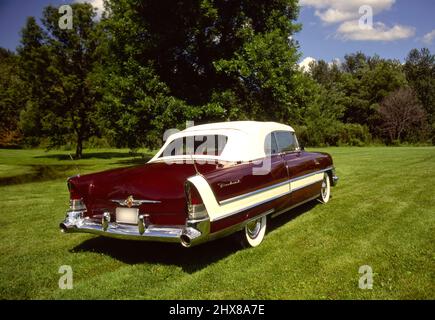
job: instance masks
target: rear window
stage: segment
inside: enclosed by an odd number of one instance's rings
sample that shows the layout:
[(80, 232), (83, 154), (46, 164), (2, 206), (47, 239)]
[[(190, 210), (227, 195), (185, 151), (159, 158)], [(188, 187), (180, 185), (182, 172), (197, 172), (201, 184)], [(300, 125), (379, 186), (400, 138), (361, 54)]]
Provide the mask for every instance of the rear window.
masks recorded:
[(160, 156), (161, 157), (175, 156), (186, 155), (199, 155), (220, 156), (225, 148), (228, 138), (227, 136), (223, 135), (196, 135), (194, 136), (181, 137), (171, 141)]

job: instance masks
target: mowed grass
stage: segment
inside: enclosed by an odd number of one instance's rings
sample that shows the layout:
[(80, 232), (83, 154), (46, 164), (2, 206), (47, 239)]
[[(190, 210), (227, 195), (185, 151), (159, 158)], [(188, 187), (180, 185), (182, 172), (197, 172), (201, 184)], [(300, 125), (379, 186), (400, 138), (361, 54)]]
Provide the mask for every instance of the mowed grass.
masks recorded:
[[(69, 160), (67, 152), (32, 150), (0, 150), (0, 298), (5, 299), (106, 299), (413, 299), (435, 299), (435, 148), (426, 147), (404, 148), (373, 147), (369, 148), (336, 148), (320, 149), (332, 153), (340, 180), (338, 186), (332, 189), (333, 197), (327, 206), (312, 202), (270, 221), (269, 231), (260, 247), (240, 250), (230, 237), (188, 249), (176, 244), (166, 244), (124, 241), (83, 234), (61, 234), (57, 228), (68, 205), (68, 194), (65, 181), (68, 176), (77, 173), (77, 164), (81, 173), (140, 163), (146, 160), (130, 156), (127, 150), (87, 150), (85, 159), (78, 161)], [(359, 267), (368, 264), (374, 271), (372, 291), (358, 288)], [(59, 290), (59, 268), (64, 264), (73, 268), (73, 290)]]

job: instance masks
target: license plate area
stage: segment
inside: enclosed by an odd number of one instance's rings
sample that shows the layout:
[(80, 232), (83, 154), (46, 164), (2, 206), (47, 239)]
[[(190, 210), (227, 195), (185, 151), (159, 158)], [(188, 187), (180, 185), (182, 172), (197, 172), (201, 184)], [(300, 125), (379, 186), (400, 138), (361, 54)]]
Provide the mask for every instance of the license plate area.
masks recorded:
[(138, 216), (139, 210), (136, 208), (122, 208), (118, 207), (117, 209), (116, 207), (116, 222), (118, 223), (131, 224), (137, 224), (138, 220)]

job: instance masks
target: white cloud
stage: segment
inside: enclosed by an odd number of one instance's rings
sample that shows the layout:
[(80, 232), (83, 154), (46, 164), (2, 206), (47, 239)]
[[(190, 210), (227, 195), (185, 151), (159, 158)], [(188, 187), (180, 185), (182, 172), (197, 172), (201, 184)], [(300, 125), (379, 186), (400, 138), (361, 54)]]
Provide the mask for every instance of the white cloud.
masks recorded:
[(355, 19), (360, 16), (359, 9), (362, 6), (367, 5), (371, 7), (374, 14), (376, 14), (382, 11), (390, 9), (395, 2), (395, 0), (300, 0), (300, 5), (316, 8), (315, 13), (324, 23), (336, 23), (353, 19)]
[[(361, 27), (357, 21), (367, 12), (365, 10), (359, 11), (363, 6), (371, 8), (373, 15), (377, 14), (383, 11), (388, 10), (393, 6), (396, 0), (300, 0), (300, 5), (315, 8), (315, 15), (319, 17), (321, 21), (327, 24), (335, 24), (340, 23), (335, 36), (343, 40), (364, 41), (392, 41), (412, 37), (415, 33), (415, 28), (398, 24), (389, 27), (381, 22), (374, 22), (372, 26), (367, 23)], [(435, 35), (429, 35), (422, 41), (431, 42)]]
[(428, 33), (423, 36), (422, 40), (425, 44), (430, 45), (433, 41), (435, 38), (435, 29), (432, 30), (432, 31)]
[(104, 0), (76, 0), (73, 2), (82, 3), (88, 3), (92, 5), (93, 7), (97, 9), (97, 18), (99, 19), (101, 16), (104, 10)]
[(337, 34), (339, 38), (346, 40), (365, 41), (392, 41), (396, 40), (405, 39), (411, 37), (415, 34), (415, 29), (411, 27), (399, 25), (395, 25), (389, 28), (384, 24), (380, 22), (374, 23), (372, 27), (360, 28), (358, 20), (353, 20), (351, 21), (347, 21), (341, 24), (337, 30)]
[(314, 61), (316, 61), (316, 59), (312, 57), (307, 57), (303, 59), (299, 64), (299, 68), (304, 71), (308, 71), (309, 69), (309, 64)]
[[(300, 69), (301, 70), (305, 72), (310, 72), (310, 66), (311, 62), (317, 62), (317, 60), (315, 58), (311, 57), (307, 56), (309, 57), (305, 57), (298, 65)], [(341, 66), (342, 63), (340, 59), (339, 58), (335, 58), (328, 62), (327, 63), (329, 67), (331, 67), (335, 65), (337, 66)]]
[(343, 11), (337, 9), (329, 8), (328, 10), (322, 11), (317, 10), (315, 11), (315, 15), (319, 17), (323, 22), (329, 23), (333, 23), (346, 20), (355, 18), (356, 16), (353, 12), (349, 12)]

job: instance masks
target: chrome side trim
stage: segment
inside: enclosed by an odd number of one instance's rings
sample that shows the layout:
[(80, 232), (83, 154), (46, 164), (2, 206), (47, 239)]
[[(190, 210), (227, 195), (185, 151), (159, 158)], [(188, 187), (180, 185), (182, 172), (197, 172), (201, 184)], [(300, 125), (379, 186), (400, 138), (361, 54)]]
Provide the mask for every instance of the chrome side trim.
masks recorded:
[(330, 166), (332, 167), (330, 167), (313, 172), (305, 175), (290, 179), (289, 182), (292, 182), (306, 178), (316, 174), (322, 173), (328, 171), (333, 170), (334, 167)]
[(220, 201), (219, 202), (220, 205), (228, 204), (229, 203), (246, 198), (247, 197), (255, 195), (272, 189), (278, 187), (282, 186), (289, 183), (289, 180), (287, 180), (276, 184), (249, 192), (244, 194), (240, 195), (227, 199)]
[(323, 180), (312, 182), (306, 185), (298, 187), (291, 189), (291, 192), (297, 191), (301, 189), (305, 188), (317, 183), (321, 182)]
[[(259, 193), (267, 191), (274, 188), (282, 186), (289, 183), (309, 177), (316, 174), (331, 170), (333, 170), (334, 166), (333, 168), (332, 166), (327, 168), (310, 173), (302, 176), (293, 178), (273, 185), (263, 188), (250, 192), (230, 198), (220, 201), (219, 202), (220, 205), (228, 204), (229, 203), (246, 198), (250, 196), (255, 195)], [(297, 189), (293, 189), (296, 190), (301, 189), (299, 188)], [(272, 201), (275, 198), (271, 198)], [(281, 196), (285, 195), (284, 193), (283, 195), (279, 195)]]
[(242, 230), (245, 226), (246, 224), (252, 221), (268, 215), (274, 212), (274, 209), (272, 209), (267, 211), (249, 219), (243, 221), (237, 224), (228, 227), (222, 230), (209, 234), (207, 241), (215, 240), (226, 236), (234, 233), (235, 232)]
[(235, 211), (233, 211), (229, 213), (216, 218), (212, 221), (218, 221), (222, 219), (226, 218), (235, 214), (237, 214), (253, 208), (263, 204), (274, 200), (289, 194), (292, 192), (290, 191), (287, 192), (279, 195), (277, 195), (272, 197), (261, 201), (251, 205), (247, 206)]

